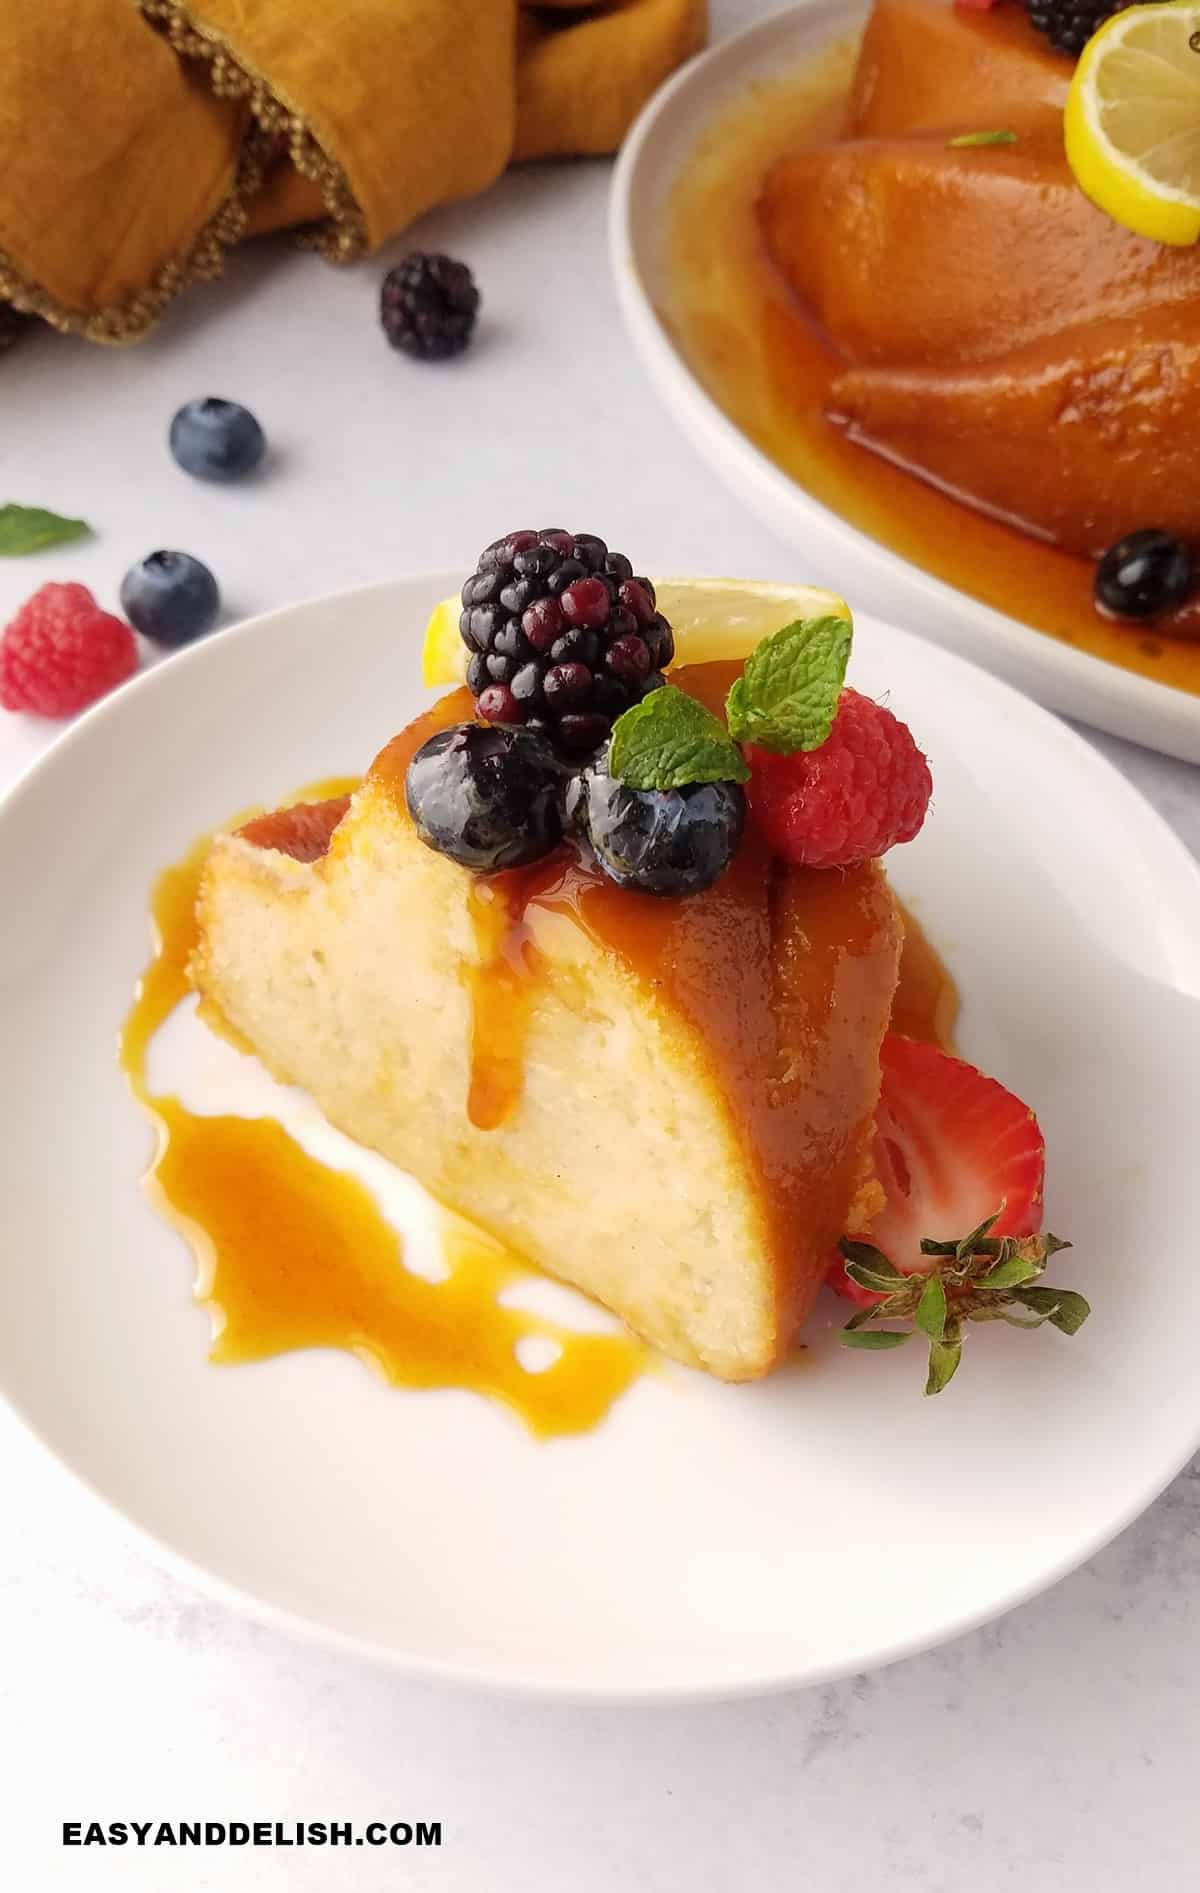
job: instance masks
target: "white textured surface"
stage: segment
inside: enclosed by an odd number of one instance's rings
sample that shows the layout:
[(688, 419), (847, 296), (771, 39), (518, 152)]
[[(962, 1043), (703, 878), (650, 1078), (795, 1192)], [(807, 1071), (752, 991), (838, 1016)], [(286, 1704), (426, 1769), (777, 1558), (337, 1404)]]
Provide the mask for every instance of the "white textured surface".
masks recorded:
[[(875, 1677), (762, 1705), (631, 1714), (522, 1707), (405, 1685), (258, 1631), (156, 1572), (127, 1533), (0, 1415), (4, 1529), (0, 1536), (0, 1777), (5, 1781), (5, 1868), (22, 1888), (453, 1888), (735, 1890), (752, 1883), (830, 1893), (878, 1887), (1121, 1893), (1145, 1877), (1173, 1890), (1194, 1875), (1200, 1489), (1193, 1469), (1116, 1546), (1048, 1596), (985, 1632)], [(372, 577), (463, 560), (515, 522), (589, 524), (666, 570), (711, 569), (794, 577), (796, 558), (740, 513), (657, 413), (616, 324), (603, 249), (604, 165), (527, 169), (482, 202), (426, 221), (416, 240), (457, 250), (476, 264), (488, 304), (479, 347), (458, 366), (422, 371), (387, 353), (373, 324), (379, 262), (340, 276), (279, 247), (236, 258), (226, 285), (198, 289), (150, 346), (114, 356), (46, 338), (4, 363), (3, 495), (85, 513), (103, 530), (94, 543), (0, 569), (0, 610), (5, 614), (43, 577), (79, 577), (111, 604), (124, 566), (157, 544), (180, 544), (210, 561), (238, 615)], [(95, 1818), (404, 1819), (442, 1819), (441, 1852), (62, 1852), (59, 1822)], [(251, 491), (202, 489), (174, 470), (162, 441), (174, 406), (206, 391), (242, 397), (258, 411), (278, 451), (275, 466)], [(1198, 773), (1103, 738), (1101, 742), (1200, 853)], [(46, 730), (6, 718), (0, 728), (0, 783), (44, 744)], [(724, 0), (718, 30), (768, 9)]]

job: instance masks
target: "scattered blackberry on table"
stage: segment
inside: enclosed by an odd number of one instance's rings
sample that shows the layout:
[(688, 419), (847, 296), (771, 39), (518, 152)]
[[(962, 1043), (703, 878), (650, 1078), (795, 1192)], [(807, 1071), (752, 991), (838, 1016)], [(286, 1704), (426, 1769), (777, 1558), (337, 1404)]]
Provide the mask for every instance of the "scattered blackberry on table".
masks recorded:
[(1089, 39), (1107, 20), (1125, 9), (1130, 0), (1066, 0), (1026, 0), (1029, 17), (1033, 26), (1047, 37), (1055, 50), (1072, 57), (1078, 57)]
[(462, 723), (437, 732), (418, 750), (408, 765), (405, 790), (408, 809), (422, 842), (476, 873), (491, 873), (532, 863), (550, 852), (562, 838), (561, 796), (565, 770), (546, 740), (533, 731)]
[(1143, 529), (1127, 535), (1104, 554), (1097, 566), (1094, 584), (1097, 607), (1111, 615), (1132, 620), (1155, 617), (1182, 603), (1193, 588), (1194, 574), (1193, 558), (1186, 543), (1162, 529)]
[(220, 611), (219, 589), (211, 571), (194, 556), (179, 551), (161, 550), (153, 552), (127, 572), (120, 589), (121, 607), (134, 628), (153, 641), (171, 647), (183, 645), (213, 629)]
[(569, 784), (565, 800), (568, 818), (588, 842), (605, 874), (621, 887), (659, 896), (686, 896), (702, 892), (718, 880), (732, 861), (743, 834), (746, 798), (740, 785), (733, 782), (700, 783), (673, 790), (636, 790), (608, 775), (606, 754), (585, 767)]
[(445, 360), (464, 351), (471, 339), (480, 305), (480, 295), (469, 266), (446, 255), (413, 252), (387, 273), (381, 288), (380, 319), (390, 345), (420, 360)]
[(230, 483), (246, 477), (259, 465), (266, 447), (265, 435), (255, 416), (240, 404), (218, 397), (206, 397), (187, 403), (176, 412), (169, 431), (170, 451), (180, 467), (194, 477), (218, 483)]
[(482, 717), (493, 723), (542, 727), (566, 755), (580, 757), (593, 753), (608, 736), (617, 717), (662, 681), (662, 671), (674, 658), (674, 642), (668, 621), (657, 611), (653, 585), (595, 535), (555, 529), (513, 531), (486, 548), (462, 591), (461, 635), (469, 653), (467, 680)]

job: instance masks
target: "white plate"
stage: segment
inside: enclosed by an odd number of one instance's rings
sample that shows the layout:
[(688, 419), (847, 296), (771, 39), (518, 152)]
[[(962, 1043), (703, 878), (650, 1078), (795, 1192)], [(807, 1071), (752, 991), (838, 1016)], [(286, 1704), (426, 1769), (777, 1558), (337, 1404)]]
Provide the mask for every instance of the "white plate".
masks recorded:
[(843, 591), (851, 572), (858, 606), (897, 620), (936, 643), (962, 651), (1047, 704), (1116, 734), (1200, 763), (1200, 698), (1120, 669), (1044, 635), (921, 570), (822, 505), (756, 447), (723, 412), (695, 375), (657, 312), (669, 303), (662, 253), (664, 209), (675, 181), (709, 123), (755, 82), (784, 72), (855, 29), (868, 10), (856, 0), (800, 0), (799, 4), (717, 45), (682, 69), (649, 103), (625, 143), (614, 174), (610, 213), (610, 251), (620, 303), (633, 341), (663, 402), (708, 464), (752, 510), (803, 552), (805, 577)]
[[(1077, 1339), (980, 1329), (953, 1389), (923, 1402), (915, 1355), (849, 1356), (831, 1338), (841, 1306), (819, 1307), (806, 1366), (740, 1390), (674, 1368), (640, 1382), (592, 1436), (537, 1445), (506, 1412), (468, 1395), (389, 1391), (350, 1358), (319, 1352), (236, 1369), (207, 1365), (207, 1319), (190, 1301), (190, 1258), (138, 1193), (150, 1137), (114, 1063), (115, 1034), (147, 950), (146, 893), (158, 869), (226, 813), (329, 772), (355, 772), (419, 706), (418, 635), (428, 609), (454, 582), (439, 574), (330, 598), (254, 620), (175, 657), (102, 704), (54, 746), (0, 807), (0, 1063), (5, 1089), (0, 1161), (0, 1387), (48, 1447), (196, 1579), (263, 1618), (420, 1673), (578, 1698), (661, 1698), (752, 1691), (828, 1678), (916, 1650), (1010, 1607), (1087, 1556), (1145, 1506), (1197, 1446), (1200, 1423), (1193, 1348), (1200, 1312), (1193, 1121), (1141, 1150), (1128, 1072), (1080, 995), (1080, 973), (1103, 947), (1168, 983), (1200, 993), (1200, 875), (1165, 825), (1091, 748), (1012, 690), (930, 645), (869, 621), (859, 627), (853, 676), (910, 718), (935, 762), (936, 808), (923, 836), (894, 856), (894, 880), (948, 952), (965, 994), (964, 1048), (1041, 1106), (1050, 1141), (1050, 1223), (1078, 1241), (1060, 1273), (1088, 1289), (1097, 1312)], [(1187, 1240), (1138, 1251), (1152, 1214), (1175, 1217)], [(209, 1093), (212, 1107), (239, 1109), (239, 1095)]]

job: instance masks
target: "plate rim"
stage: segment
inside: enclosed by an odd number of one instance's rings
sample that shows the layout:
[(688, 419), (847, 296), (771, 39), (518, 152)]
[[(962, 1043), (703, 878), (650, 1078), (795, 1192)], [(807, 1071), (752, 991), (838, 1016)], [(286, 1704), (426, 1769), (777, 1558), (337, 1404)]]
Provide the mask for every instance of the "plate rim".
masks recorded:
[[(112, 1497), (47, 1439), (36, 1419), (2, 1386), (3, 1405), (75, 1485), (130, 1531), (154, 1564), (245, 1617), (307, 1644), (380, 1665), (397, 1675), (520, 1700), (568, 1705), (626, 1708), (745, 1700), (825, 1685), (863, 1668), (862, 1657), (805, 1665), (803, 1671), (750, 1670), (733, 1680), (614, 1686), (518, 1675), (510, 1668), (419, 1654), (279, 1603), (227, 1577), (180, 1550)], [(0, 825), (21, 820), (21, 804), (97, 726), (119, 723), (131, 694), (173, 690), (196, 665), (219, 664), (221, 647), (255, 638), (266, 628), (302, 612), (347, 613), (360, 600), (382, 601), (420, 587), (441, 595), (458, 574), (440, 570), (418, 572), (293, 602), (240, 622), (138, 675), (71, 724), (0, 796)], [(1163, 843), (1166, 857), (1154, 876), (1160, 884), (1169, 864), (1193, 900), (1200, 903), (1200, 866), (1172, 828), (1129, 779), (1083, 737), (1034, 700), (958, 652), (926, 645), (923, 650), (933, 663), (966, 673), (971, 687), (1019, 706), (1020, 714), (1048, 724), (1060, 744)], [(1193, 1438), (1150, 1486), (1057, 1561), (1009, 1593), (1002, 1604), (989, 1603), (885, 1645), (866, 1660), (873, 1671), (948, 1643), (1018, 1608), (1084, 1565), (1142, 1515), (1200, 1448), (1200, 1404)], [(864, 612), (863, 623), (902, 638), (916, 637)], [(1185, 898), (1173, 879), (1173, 894)]]
[[(950, 641), (934, 630), (906, 622), (904, 628), (982, 664), (998, 664), (996, 673), (1045, 704), (1129, 739), (1200, 764), (1200, 697), (1118, 666), (1042, 632), (964, 592), (912, 562), (852, 524), (786, 473), (727, 415), (694, 372), (657, 313), (641, 266), (646, 248), (636, 232), (644, 175), (656, 162), (653, 145), (681, 100), (715, 82), (731, 95), (737, 88), (737, 74), (816, 16), (829, 13), (831, 36), (850, 29), (841, 0), (792, 0), (790, 4), (720, 40), (682, 66), (642, 109), (618, 153), (609, 195), (608, 238), (610, 265), (625, 329), (663, 407), (703, 460), (738, 498), (794, 544), (795, 523), (805, 518), (844, 559), (872, 563), (879, 578), (902, 582), (943, 614), (969, 618), (973, 641)], [(696, 109), (692, 136), (699, 140), (714, 114), (711, 102)], [(854, 20), (867, 9), (856, 0)]]

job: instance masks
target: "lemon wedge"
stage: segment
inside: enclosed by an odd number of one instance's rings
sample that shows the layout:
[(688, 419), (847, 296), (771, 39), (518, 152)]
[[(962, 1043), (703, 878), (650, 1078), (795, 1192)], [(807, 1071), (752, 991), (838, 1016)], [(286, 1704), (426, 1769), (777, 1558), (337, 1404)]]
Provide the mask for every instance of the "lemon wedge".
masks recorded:
[(1085, 194), (1114, 220), (1135, 233), (1168, 245), (1192, 245), (1200, 238), (1200, 6), (1192, 0), (1173, 0), (1168, 4), (1135, 6), (1109, 20), (1087, 43), (1076, 68), (1065, 111), (1066, 152), (1073, 172)]
[[(675, 664), (739, 659), (748, 656), (762, 639), (797, 619), (827, 616), (852, 620), (845, 601), (832, 592), (813, 587), (724, 579), (656, 579), (657, 606), (672, 625), (676, 649)], [(460, 601), (457, 595), (442, 600), (429, 617), (424, 638), (421, 675), (427, 688), (464, 683), (468, 655), (459, 634)]]

